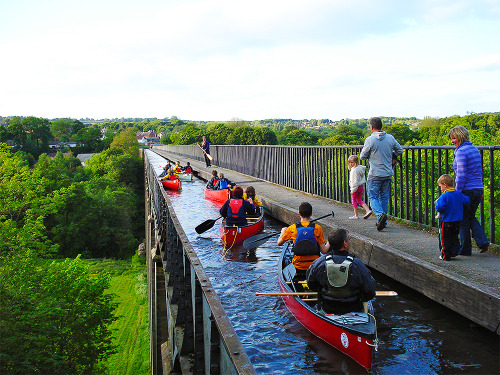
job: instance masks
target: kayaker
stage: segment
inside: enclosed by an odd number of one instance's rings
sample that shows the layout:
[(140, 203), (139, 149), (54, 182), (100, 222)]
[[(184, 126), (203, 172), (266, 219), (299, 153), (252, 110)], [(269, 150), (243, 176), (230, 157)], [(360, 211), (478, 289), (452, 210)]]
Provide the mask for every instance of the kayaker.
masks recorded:
[(171, 168), (167, 170), (167, 174), (160, 179), (165, 180), (174, 180), (178, 179), (178, 177), (177, 175), (173, 173), (172, 169)]
[(184, 168), (183, 166), (183, 172), (186, 173), (192, 173), (192, 167), (190, 166), (190, 162), (187, 162), (187, 164)]
[(206, 185), (206, 189), (214, 190), (216, 185), (218, 181), (218, 175), (216, 170), (213, 170), (212, 173), (212, 178), (208, 181)]
[(229, 179), (225, 178), (223, 173), (221, 172), (219, 173), (218, 174), (218, 181), (215, 186), (215, 190), (221, 190), (225, 189), (232, 188), (237, 184), (232, 182)]
[(255, 190), (253, 186), (248, 186), (245, 190), (245, 191), (243, 195), (243, 199), (247, 200), (250, 203), (255, 206), (256, 211), (256, 215), (260, 215), (260, 207), (262, 206), (262, 202), (260, 201), (256, 195), (256, 194)]
[(235, 186), (232, 192), (232, 198), (228, 199), (223, 205), (220, 210), (220, 215), (226, 219), (226, 226), (237, 226), (239, 227), (247, 225), (247, 221), (246, 216), (255, 214), (255, 209), (252, 204), (247, 201), (243, 199), (243, 189), (239, 186)]
[(355, 311), (363, 311), (363, 303), (375, 298), (376, 283), (369, 270), (362, 262), (349, 252), (350, 248), (350, 237), (347, 229), (337, 229), (329, 235), (328, 240), (330, 251), (313, 262), (306, 274), (307, 278), (307, 284), (310, 290), (318, 292), (318, 300), (317, 309), (321, 312), (340, 315)]
[(171, 166), (170, 162), (166, 162), (168, 163), (163, 167), (163, 171), (162, 172), (159, 176), (161, 178), (165, 176), (168, 172), (169, 168), (171, 168)]
[(305, 280), (306, 271), (314, 260), (318, 258), (321, 254), (327, 253), (329, 248), (325, 243), (323, 231), (320, 225), (315, 223), (310, 224), (310, 219), (312, 215), (312, 208), (311, 204), (307, 202), (302, 202), (299, 207), (300, 222), (293, 224), (286, 228), (282, 228), (280, 236), (277, 242), (279, 246), (283, 245), (287, 240), (293, 240), (294, 245), (292, 250), (294, 254), (292, 262), (296, 270), (295, 280)]
[(180, 165), (180, 161), (176, 161), (176, 163), (173, 168), (173, 172), (176, 174), (180, 174), (182, 171), (182, 169)]

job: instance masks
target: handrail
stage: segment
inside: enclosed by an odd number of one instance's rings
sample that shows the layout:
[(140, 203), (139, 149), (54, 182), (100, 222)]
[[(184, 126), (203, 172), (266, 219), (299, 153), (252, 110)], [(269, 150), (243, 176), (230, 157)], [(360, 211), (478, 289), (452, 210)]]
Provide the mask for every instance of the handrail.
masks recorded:
[[(272, 145), (211, 145), (211, 154), (216, 165), (290, 188), (331, 199), (343, 203), (350, 203), (350, 192), (348, 182), (347, 158), (352, 154), (359, 155), (363, 145), (333, 146), (294, 146)], [(430, 228), (437, 228), (438, 223), (435, 217), (435, 201), (440, 194), (436, 180), (442, 173), (453, 173), (452, 163), (454, 146), (403, 146), (404, 152), (401, 158), (401, 165), (395, 168), (389, 211), (389, 216)], [(492, 244), (500, 237), (500, 217), (499, 213), (500, 199), (495, 190), (500, 184), (500, 146), (478, 146), (483, 163), (484, 198), (479, 208), (479, 220)], [(203, 156), (196, 145), (165, 145), (158, 148), (175, 154), (203, 162)]]

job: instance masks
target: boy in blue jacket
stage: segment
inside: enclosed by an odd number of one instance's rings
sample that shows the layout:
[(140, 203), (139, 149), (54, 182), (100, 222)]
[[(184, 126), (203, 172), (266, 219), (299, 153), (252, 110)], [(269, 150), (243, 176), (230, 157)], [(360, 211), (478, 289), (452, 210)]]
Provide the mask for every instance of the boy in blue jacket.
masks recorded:
[(437, 182), (443, 194), (436, 200), (436, 209), (440, 218), (439, 229), (439, 245), (441, 253), (440, 259), (448, 261), (453, 257), (457, 256), (460, 246), (459, 238), (460, 224), (463, 219), (464, 207), (468, 206), (470, 202), (469, 197), (454, 189), (454, 182), (452, 177), (447, 174), (440, 176)]

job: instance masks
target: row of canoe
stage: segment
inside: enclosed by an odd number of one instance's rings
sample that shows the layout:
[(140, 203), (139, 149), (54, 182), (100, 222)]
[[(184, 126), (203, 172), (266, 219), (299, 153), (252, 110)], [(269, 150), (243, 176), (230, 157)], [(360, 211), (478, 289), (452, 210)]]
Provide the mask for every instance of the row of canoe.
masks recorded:
[[(301, 324), (313, 334), (343, 353), (350, 357), (366, 369), (371, 369), (373, 350), (377, 345), (375, 320), (371, 303), (368, 303), (366, 312), (357, 312), (341, 315), (332, 315), (319, 313), (315, 307), (317, 298), (304, 297), (303, 286), (294, 282), (295, 268), (291, 262), (292, 257), (291, 244), (287, 243), (283, 248), (278, 265), (278, 282), (284, 303), (290, 311)], [(230, 248), (257, 234), (262, 230), (264, 221), (262, 212), (258, 218), (247, 218), (248, 225), (243, 227), (226, 226), (224, 219), (219, 228), (219, 235), (225, 247)], [(204, 189), (205, 198), (223, 204), (230, 196), (229, 190), (216, 190)], [(165, 188), (177, 190), (181, 188), (181, 179), (161, 181)]]
[[(366, 312), (354, 312), (342, 315), (325, 315), (317, 311), (316, 306), (317, 298), (304, 298), (300, 295), (293, 294), (303, 292), (302, 285), (294, 283), (295, 268), (291, 262), (293, 255), (291, 249), (291, 242), (284, 245), (278, 265), (278, 283), (283, 296), (284, 303), (297, 320), (307, 329), (316, 336), (353, 359), (366, 369), (370, 369), (373, 355), (373, 348), (377, 346), (376, 331), (376, 326), (371, 303), (367, 305)], [(230, 248), (257, 234), (263, 227), (263, 214), (258, 218), (247, 218), (248, 225), (244, 227), (226, 227), (223, 220), (219, 230), (219, 234), (226, 248)], [(229, 197), (229, 192), (225, 190), (211, 190), (205, 189), (205, 197), (214, 201), (224, 203)]]

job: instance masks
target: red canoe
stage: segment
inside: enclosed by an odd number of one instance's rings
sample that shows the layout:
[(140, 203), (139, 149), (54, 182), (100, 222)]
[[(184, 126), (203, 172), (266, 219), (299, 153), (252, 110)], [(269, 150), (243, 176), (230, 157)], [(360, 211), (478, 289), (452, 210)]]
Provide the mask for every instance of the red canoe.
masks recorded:
[[(366, 369), (371, 369), (373, 348), (377, 346), (376, 326), (370, 301), (368, 302), (370, 314), (362, 312), (355, 312), (342, 315), (322, 315), (315, 308), (315, 300), (309, 301), (302, 300), (300, 296), (283, 296), (284, 303), (290, 311), (301, 324), (312, 333), (327, 343), (350, 357)], [(280, 292), (287, 293), (299, 291), (300, 286), (295, 287), (291, 282), (295, 273), (295, 269), (291, 262), (292, 257), (290, 243), (286, 243), (281, 254), (278, 267)]]
[(253, 218), (247, 217), (248, 226), (239, 227), (225, 227), (225, 220), (223, 220), (219, 228), (219, 234), (225, 248), (230, 248), (234, 245), (242, 242), (248, 238), (256, 234), (263, 228), (264, 222), (263, 218), (264, 214), (263, 211), (260, 216)]
[(181, 181), (178, 179), (174, 180), (160, 180), (164, 188), (170, 190), (181, 190)]
[(230, 198), (230, 193), (228, 189), (218, 190), (205, 189), (207, 188), (204, 189), (205, 194), (205, 198), (210, 199), (210, 200), (224, 203), (227, 201), (226, 200)]

